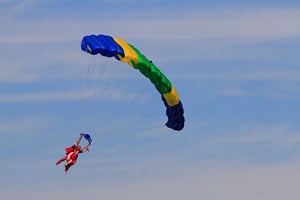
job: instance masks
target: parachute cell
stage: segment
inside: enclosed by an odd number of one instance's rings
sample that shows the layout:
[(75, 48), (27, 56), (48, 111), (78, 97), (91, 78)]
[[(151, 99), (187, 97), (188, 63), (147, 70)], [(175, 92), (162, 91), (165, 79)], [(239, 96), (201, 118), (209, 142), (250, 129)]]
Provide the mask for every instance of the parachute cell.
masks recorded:
[(150, 61), (137, 49), (132, 45), (121, 39), (105, 35), (90, 35), (88, 36), (84, 36), (81, 43), (81, 49), (86, 52), (93, 55), (100, 54), (106, 57), (114, 57), (122, 62), (127, 62), (129, 65), (138, 70), (146, 77), (150, 80), (159, 92), (166, 107), (166, 113), (168, 120), (165, 125), (170, 128), (178, 131), (183, 129), (185, 120), (183, 107), (177, 92), (171, 83), (165, 75)]

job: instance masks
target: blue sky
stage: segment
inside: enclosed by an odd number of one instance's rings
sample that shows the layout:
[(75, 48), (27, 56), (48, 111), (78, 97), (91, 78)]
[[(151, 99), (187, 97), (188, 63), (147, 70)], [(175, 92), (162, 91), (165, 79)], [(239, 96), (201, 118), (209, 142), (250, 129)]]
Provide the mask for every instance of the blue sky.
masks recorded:
[[(66, 198), (81, 199), (166, 200), (200, 200), (246, 200), (261, 199), (266, 200), (299, 199), (300, 131), (299, 121), (300, 83), (300, 2), (291, 0), (254, 1), (158, 1), (112, 0), (108, 1), (26, 0), (0, 0), (0, 111), (0, 127), (2, 151), (0, 155), (0, 199), (14, 200)], [(101, 33), (121, 38), (134, 45), (165, 73), (179, 92), (185, 110), (186, 126), (180, 133), (165, 128), (165, 110), (158, 94), (149, 81), (128, 66), (117, 61), (88, 56), (79, 49), (83, 35)], [(89, 153), (80, 155), (77, 164), (71, 168), (68, 175), (64, 175), (62, 166), (55, 167), (56, 160), (63, 156), (64, 148), (76, 141), (80, 131), (88, 131), (95, 141)]]

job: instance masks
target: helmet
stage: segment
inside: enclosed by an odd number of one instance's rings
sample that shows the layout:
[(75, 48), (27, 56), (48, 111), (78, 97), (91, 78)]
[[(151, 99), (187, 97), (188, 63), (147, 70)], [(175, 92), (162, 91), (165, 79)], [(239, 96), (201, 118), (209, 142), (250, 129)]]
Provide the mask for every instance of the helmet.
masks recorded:
[(79, 145), (75, 147), (77, 148), (75, 149), (80, 150), (81, 148), (81, 146)]

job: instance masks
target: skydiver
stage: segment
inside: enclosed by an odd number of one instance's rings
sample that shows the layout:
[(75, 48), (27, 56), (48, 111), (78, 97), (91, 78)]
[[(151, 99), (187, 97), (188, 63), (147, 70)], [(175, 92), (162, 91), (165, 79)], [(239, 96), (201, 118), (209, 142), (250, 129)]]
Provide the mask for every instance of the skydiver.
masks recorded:
[[(65, 170), (64, 168), (64, 173), (66, 174), (70, 167), (74, 165), (76, 163), (78, 156), (78, 154), (87, 152), (88, 150), (89, 152), (89, 148), (88, 148), (91, 144), (92, 139), (91, 141), (89, 134), (80, 133), (80, 136), (76, 142), (75, 141), (71, 147), (69, 147), (65, 148), (66, 154), (67, 155), (57, 161), (56, 164), (56, 166), (60, 164), (61, 162), (66, 161)], [(89, 144), (85, 146), (85, 147), (81, 149), (81, 147), (79, 144), (83, 136), (87, 139)]]

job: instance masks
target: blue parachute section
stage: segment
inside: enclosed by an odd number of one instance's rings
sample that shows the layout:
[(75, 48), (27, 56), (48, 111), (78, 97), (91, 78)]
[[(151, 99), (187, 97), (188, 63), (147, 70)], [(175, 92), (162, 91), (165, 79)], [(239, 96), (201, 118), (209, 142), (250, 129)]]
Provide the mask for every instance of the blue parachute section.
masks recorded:
[(97, 35), (92, 35), (88, 36), (85, 36), (82, 40), (81, 44), (81, 48), (82, 50), (91, 54), (94, 55), (98, 54), (98, 53), (102, 55), (102, 56), (111, 57), (118, 55), (122, 55), (120, 56), (124, 57), (124, 52), (121, 46), (117, 44), (111, 36), (101, 35), (95, 36)]
[(92, 140), (89, 134), (85, 134), (83, 133), (84, 138), (90, 143), (92, 143)]
[(166, 124), (164, 124), (168, 127), (178, 131), (183, 129), (185, 120), (184, 115), (183, 117), (184, 111), (181, 101), (176, 105), (172, 106), (168, 106), (168, 105), (164, 97), (162, 95), (162, 99), (167, 109), (166, 110), (166, 115), (168, 116), (168, 120)]

